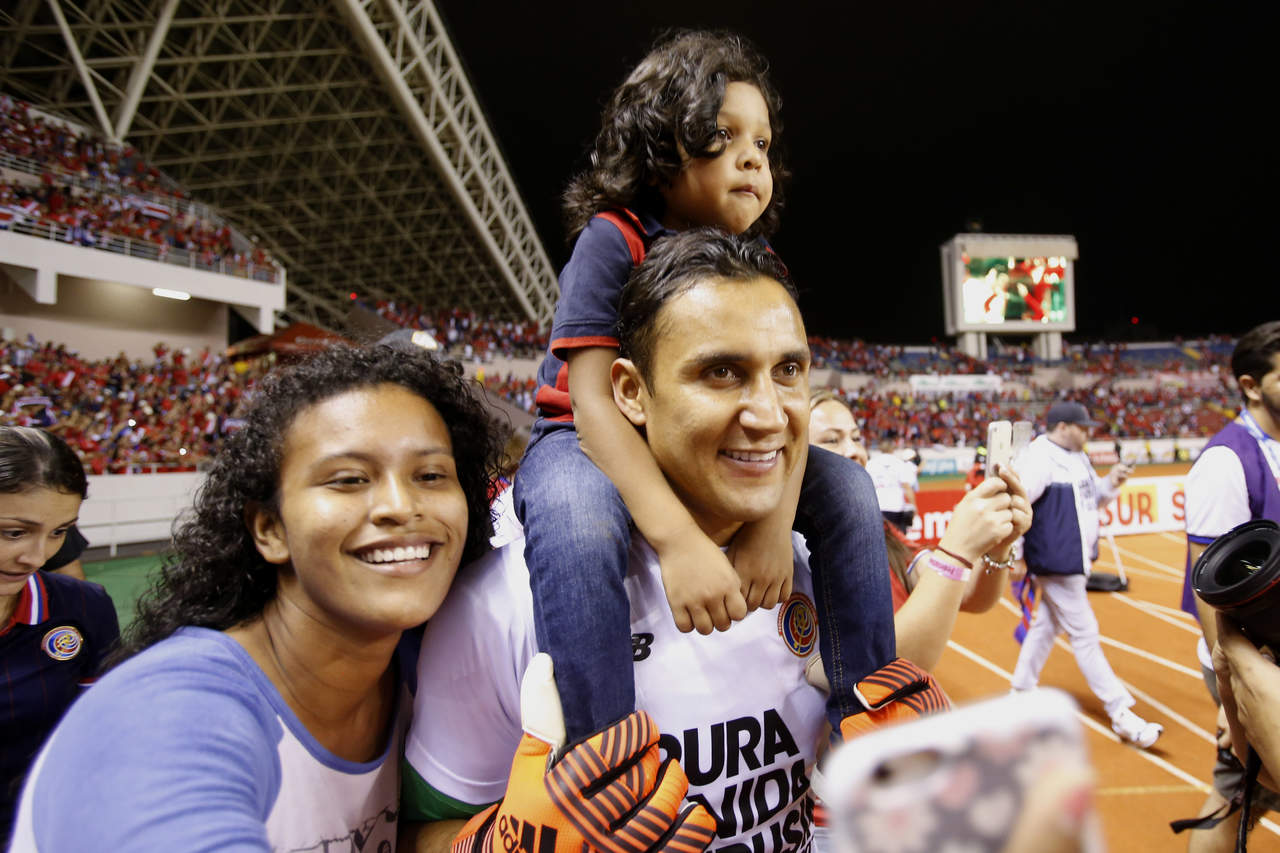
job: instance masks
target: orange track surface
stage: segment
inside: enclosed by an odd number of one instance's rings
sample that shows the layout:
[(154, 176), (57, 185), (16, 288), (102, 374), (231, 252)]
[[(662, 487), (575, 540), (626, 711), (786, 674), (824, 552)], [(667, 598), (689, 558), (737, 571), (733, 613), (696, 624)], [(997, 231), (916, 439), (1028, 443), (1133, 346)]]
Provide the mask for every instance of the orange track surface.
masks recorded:
[[(1165, 732), (1154, 748), (1144, 751), (1122, 744), (1111, 732), (1108, 719), (1079, 672), (1064, 638), (1060, 636), (1042, 675), (1041, 684), (1067, 690), (1081, 706), (1091, 758), (1098, 773), (1098, 805), (1110, 851), (1185, 851), (1187, 834), (1173, 836), (1169, 821), (1194, 816), (1204, 801), (1211, 779), (1216, 712), (1200, 675), (1195, 645), (1199, 632), (1194, 620), (1179, 611), (1186, 541), (1180, 532), (1118, 537), (1115, 543), (1130, 586), (1126, 593), (1090, 593), (1090, 600), (1100, 623), (1104, 654), (1138, 701), (1134, 710), (1142, 717), (1163, 724)], [(1012, 636), (1019, 614), (1010, 594), (986, 615), (961, 614), (949, 645), (936, 671), (940, 681), (956, 702), (1005, 692), (1020, 648)], [(1272, 812), (1250, 836), (1251, 853), (1280, 852), (1280, 818)], [(1116, 555), (1104, 538), (1096, 570), (1116, 573)]]

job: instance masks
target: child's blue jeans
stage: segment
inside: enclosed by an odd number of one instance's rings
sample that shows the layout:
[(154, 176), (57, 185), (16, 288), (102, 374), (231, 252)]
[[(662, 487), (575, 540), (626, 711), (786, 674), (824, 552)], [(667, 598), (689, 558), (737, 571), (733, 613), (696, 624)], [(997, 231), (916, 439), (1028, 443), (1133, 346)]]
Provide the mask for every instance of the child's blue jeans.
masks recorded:
[[(525, 529), (525, 556), (530, 574), (538, 648), (552, 655), (570, 743), (587, 737), (635, 710), (629, 603), (624, 588), (631, 534), (630, 516), (614, 485), (582, 452), (573, 427), (537, 429), (515, 478), (514, 506)], [(819, 645), (832, 692), (826, 711), (836, 732), (842, 719), (863, 709), (852, 693), (855, 683), (896, 656), (892, 603), (882, 520), (871, 479), (860, 465), (826, 450), (810, 447), (795, 526), (808, 542), (819, 627)]]

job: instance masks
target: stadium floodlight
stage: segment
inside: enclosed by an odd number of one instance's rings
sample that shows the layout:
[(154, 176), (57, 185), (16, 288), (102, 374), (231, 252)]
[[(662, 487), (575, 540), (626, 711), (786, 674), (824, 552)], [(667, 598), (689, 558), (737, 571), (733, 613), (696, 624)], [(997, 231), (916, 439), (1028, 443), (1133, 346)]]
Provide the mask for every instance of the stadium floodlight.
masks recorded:
[(165, 298), (183, 301), (189, 300), (191, 296), (189, 293), (181, 291), (162, 288), (152, 288), (153, 295)]

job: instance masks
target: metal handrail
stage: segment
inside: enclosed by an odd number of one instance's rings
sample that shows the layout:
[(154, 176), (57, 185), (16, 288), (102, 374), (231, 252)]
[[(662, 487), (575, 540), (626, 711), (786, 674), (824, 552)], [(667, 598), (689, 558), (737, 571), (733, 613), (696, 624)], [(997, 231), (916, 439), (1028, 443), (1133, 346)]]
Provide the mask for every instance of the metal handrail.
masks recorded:
[(60, 182), (101, 193), (116, 195), (126, 192), (139, 198), (168, 208), (179, 213), (190, 214), (225, 225), (220, 216), (205, 204), (171, 195), (160, 195), (135, 188), (129, 188), (98, 178), (86, 178), (66, 170), (59, 165), (46, 163), (36, 160), (19, 156), (6, 151), (0, 151), (0, 166), (39, 178), (47, 172), (58, 176)]
[[(166, 208), (180, 215), (193, 215), (221, 226), (230, 226), (217, 212), (205, 204), (173, 196), (163, 196), (133, 188), (128, 188), (95, 178), (83, 178), (56, 165), (48, 164), (32, 159), (18, 156), (6, 151), (0, 151), (0, 167), (39, 178), (46, 172), (57, 175), (62, 182), (95, 192), (118, 197), (125, 193), (137, 198)], [(256, 245), (238, 231), (231, 227), (235, 249), (242, 251), (251, 251)]]
[[(108, 232), (94, 233), (84, 229), (77, 229), (46, 218), (33, 219), (15, 219), (6, 226), (8, 230), (39, 238), (59, 241), (118, 254), (246, 279), (276, 284), (279, 279), (279, 269), (273, 265), (229, 262), (221, 258), (212, 264), (200, 258), (200, 253), (150, 242), (137, 240)], [(85, 235), (93, 239), (92, 245), (82, 241)]]

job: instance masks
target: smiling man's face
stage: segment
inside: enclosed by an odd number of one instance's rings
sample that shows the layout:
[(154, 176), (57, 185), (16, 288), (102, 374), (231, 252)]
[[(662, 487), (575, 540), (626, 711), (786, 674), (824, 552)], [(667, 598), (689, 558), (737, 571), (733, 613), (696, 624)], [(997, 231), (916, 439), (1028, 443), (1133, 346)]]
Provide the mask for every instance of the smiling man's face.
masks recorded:
[(807, 447), (809, 349), (798, 307), (782, 285), (768, 277), (745, 281), (705, 280), (664, 304), (654, 321), (658, 332), (648, 384), (634, 367), (615, 371), (615, 393), (630, 421), (645, 428), (648, 445), (673, 489), (705, 532), (723, 545), (742, 524), (762, 518), (779, 505), (787, 479)]

